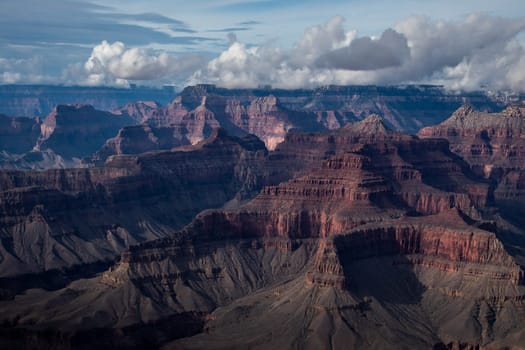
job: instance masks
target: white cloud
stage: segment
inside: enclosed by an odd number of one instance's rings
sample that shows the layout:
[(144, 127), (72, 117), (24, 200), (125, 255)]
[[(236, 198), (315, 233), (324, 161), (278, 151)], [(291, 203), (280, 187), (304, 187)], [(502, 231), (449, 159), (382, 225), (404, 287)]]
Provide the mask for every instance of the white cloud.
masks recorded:
[(268, 45), (252, 47), (248, 47), (244, 44), (237, 41), (231, 43), (229, 47), (216, 58), (210, 61), (204, 69), (198, 71), (189, 79), (188, 83), (209, 82), (228, 87), (255, 87), (261, 84), (271, 84), (285, 88), (293, 88), (331, 83), (333, 79), (331, 72), (315, 69), (315, 60), (323, 53), (348, 45), (356, 36), (356, 31), (345, 32), (343, 25), (344, 19), (340, 17), (334, 17), (323, 25), (310, 27), (304, 33), (300, 41), (291, 49), (284, 49)]
[(501, 89), (512, 89), (525, 90), (525, 47), (517, 35), (525, 30), (525, 18), (507, 19), (485, 15), (475, 14), (458, 21), (435, 21), (425, 17), (415, 16), (402, 21), (392, 29), (386, 30), (380, 38), (357, 37), (357, 31), (345, 31), (342, 17), (336, 17), (322, 25), (308, 28), (296, 46), (290, 49), (283, 49), (267, 45), (250, 47), (236, 41), (203, 69), (195, 73), (189, 83), (207, 82), (229, 87), (252, 87), (262, 84), (271, 84), (278, 87), (295, 88), (325, 84), (368, 84), (439, 83), (454, 89), (478, 89), (481, 85)]
[[(433, 21), (426, 17), (412, 17), (398, 24), (395, 29), (407, 36), (413, 59), (399, 71), (389, 72), (391, 78), (402, 78), (413, 81), (424, 79), (434, 79), (440, 81), (453, 88), (476, 88), (481, 84), (512, 87), (507, 81), (506, 72), (512, 68), (523, 55), (523, 44), (518, 41), (517, 35), (525, 29), (525, 18), (519, 19), (506, 19), (484, 15), (477, 14), (466, 17), (462, 22)], [(507, 61), (503, 67), (497, 63), (503, 61)]]
[(34, 56), (34, 57), (19, 59), (14, 59), (0, 58), (0, 84), (31, 83), (35, 82), (40, 83), (47, 83), (52, 81), (52, 77), (42, 75), (43, 58), (40, 56)]
[[(83, 67), (85, 75), (84, 83), (91, 85), (125, 85), (130, 80), (147, 80), (172, 81), (183, 75), (187, 76), (201, 66), (204, 62), (203, 57), (198, 55), (188, 55), (180, 57), (176, 57), (167, 53), (157, 53), (150, 49), (136, 48), (127, 48), (124, 43), (118, 42), (110, 43), (103, 40), (100, 44), (94, 47), (88, 60), (84, 63)], [(79, 73), (79, 67), (77, 65), (69, 68), (69, 77), (72, 71)]]

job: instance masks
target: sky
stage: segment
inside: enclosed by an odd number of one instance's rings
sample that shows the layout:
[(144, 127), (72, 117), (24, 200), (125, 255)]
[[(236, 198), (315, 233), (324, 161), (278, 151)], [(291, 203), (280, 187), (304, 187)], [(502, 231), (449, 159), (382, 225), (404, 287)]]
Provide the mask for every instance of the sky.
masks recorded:
[(255, 87), (266, 84), (281, 88), (301, 88), (335, 84), (440, 84), (450, 89), (463, 90), (491, 89), (525, 91), (525, 0), (400, 0), (396, 1), (376, 0), (183, 0), (0, 0), (0, 84), (44, 84), (128, 86), (132, 84), (161, 86), (166, 84), (180, 87), (191, 84), (210, 83), (227, 87)]

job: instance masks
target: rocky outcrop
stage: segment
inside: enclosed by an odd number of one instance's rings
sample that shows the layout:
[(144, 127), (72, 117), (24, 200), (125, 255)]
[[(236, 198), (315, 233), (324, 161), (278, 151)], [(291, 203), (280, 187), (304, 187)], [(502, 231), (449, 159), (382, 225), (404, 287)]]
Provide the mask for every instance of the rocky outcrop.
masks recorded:
[(115, 114), (122, 115), (126, 115), (130, 117), (138, 124), (144, 123), (151, 118), (156, 111), (162, 107), (158, 102), (152, 101), (139, 101), (137, 102), (129, 103), (117, 109), (112, 111)]
[(41, 120), (38, 118), (10, 117), (0, 114), (0, 150), (9, 153), (19, 154), (28, 152), (33, 148), (40, 133), (40, 128)]
[(128, 126), (120, 129), (116, 137), (108, 139), (102, 147), (92, 156), (83, 161), (90, 163), (97, 163), (104, 162), (109, 156), (127, 154), (137, 154), (159, 150), (168, 150), (177, 147), (191, 144), (187, 137), (187, 132), (183, 126), (175, 127), (153, 127), (143, 124), (144, 125)]
[(469, 162), (480, 174), (488, 177), (501, 175), (498, 169), (512, 167), (524, 156), (523, 149), (523, 135), (525, 135), (525, 105), (516, 105), (510, 106), (498, 113), (488, 113), (476, 111), (473, 107), (466, 105), (455, 111), (449, 119), (436, 126), (424, 128), (418, 133), (422, 137), (436, 137), (445, 138), (450, 142), (452, 151), (459, 154)]
[(56, 107), (53, 112), (48, 115), (42, 124), (39, 138), (36, 144), (35, 149), (43, 151), (49, 149), (66, 158), (81, 158), (90, 155), (99, 149), (107, 139), (116, 134), (120, 128), (134, 122), (128, 117), (114, 115), (108, 112), (97, 111), (92, 106), (74, 105), (62, 105)]
[[(465, 262), (483, 265), (492, 264), (513, 270), (507, 274), (501, 272), (516, 284), (521, 279), (520, 270), (493, 233), (485, 232), (470, 236), (468, 224), (459, 225), (456, 221), (465, 222), (461, 215), (473, 221), (485, 207), (489, 184), (472, 180), (462, 162), (448, 151), (447, 142), (432, 140), (421, 140), (389, 130), (376, 115), (332, 133), (293, 135), (288, 136), (299, 150), (312, 149), (318, 152), (302, 169), (303, 175), (277, 185), (265, 186), (256, 198), (237, 209), (207, 211), (200, 214), (177, 238), (148, 243), (133, 247), (122, 258), (122, 264), (147, 263), (179, 255), (181, 242), (208, 242), (238, 240), (252, 240), (253, 248), (263, 247), (276, 240), (282, 242), (281, 248), (292, 251), (308, 240), (320, 241), (315, 266), (308, 281), (325, 285), (336, 284), (342, 288), (346, 284), (342, 268), (334, 259), (348, 240), (351, 247), (348, 254), (358, 259), (369, 257), (395, 254), (431, 256), (453, 262)], [(406, 218), (411, 213), (422, 215), (441, 214), (427, 224), (426, 219)], [(323, 144), (322, 140), (330, 140), (331, 153), (327, 153), (311, 145)], [(291, 150), (286, 140), (275, 153), (280, 153), (279, 149)], [(325, 272), (334, 276), (327, 278), (321, 276)], [(451, 210), (457, 213), (452, 216), (446, 216)], [(373, 243), (377, 234), (377, 248)], [(266, 164), (272, 164), (271, 155)], [(440, 238), (446, 243), (440, 246)]]
[[(99, 151), (92, 160), (99, 162), (112, 154), (149, 151), (165, 149), (181, 144), (180, 140), (187, 139), (192, 145), (209, 136), (214, 128), (221, 127), (233, 135), (240, 136), (252, 133), (264, 141), (268, 149), (273, 150), (280, 144), (291, 130), (311, 131), (332, 130), (362, 119), (371, 114), (380, 114), (388, 125), (398, 130), (413, 132), (423, 126), (440, 121), (463, 101), (469, 102), (485, 110), (495, 110), (502, 103), (479, 93), (461, 95), (449, 95), (438, 87), (426, 86), (383, 87), (371, 86), (327, 86), (313, 90), (245, 89), (226, 89), (208, 85), (197, 85), (186, 88), (166, 106), (144, 99), (157, 94), (147, 89), (137, 88), (126, 91), (117, 89), (107, 92), (110, 99), (113, 93), (124, 95), (142, 91), (144, 95), (118, 109), (110, 103), (112, 112), (120, 118), (108, 114), (114, 124), (110, 126), (105, 118), (100, 119), (100, 112), (90, 111), (61, 106), (60, 127), (50, 135), (56, 122), (57, 111), (52, 112), (42, 126), (42, 133), (34, 149), (57, 155), (43, 161), (32, 162), (24, 160), (5, 149), (6, 155), (2, 157), (5, 168), (35, 168), (72, 166), (72, 158), (89, 160), (93, 153)], [(90, 98), (92, 92), (96, 97), (99, 90), (87, 88), (82, 97), (70, 98), (69, 103), (81, 100), (85, 103), (92, 103), (95, 107), (106, 106), (103, 98)], [(127, 147), (127, 151), (118, 151), (118, 144), (125, 143), (127, 137), (132, 144), (140, 144), (137, 148)], [(147, 126), (128, 129), (117, 135), (117, 130), (124, 126), (143, 124)], [(45, 95), (46, 87), (38, 87), (38, 92)], [(157, 95), (164, 96), (169, 90), (159, 90)], [(164, 141), (149, 141), (158, 137), (161, 133)], [(57, 87), (65, 95), (75, 91), (66, 92)], [(173, 130), (173, 137), (166, 135)], [(152, 131), (145, 130), (148, 126)]]
[(442, 123), (432, 127), (423, 128), (418, 134), (422, 137), (446, 138), (449, 142), (451, 150), (466, 160), (473, 172), (494, 182), (494, 190), (493, 195), (497, 205), (501, 208), (505, 207), (508, 216), (520, 222), (520, 218), (525, 211), (522, 204), (524, 198), (522, 188), (522, 180), (525, 169), (524, 163), (525, 157), (525, 105), (519, 104), (510, 106), (498, 113), (488, 113), (477, 111), (467, 104), (453, 113), (451, 117)]
[[(494, 233), (467, 226), (458, 214), (455, 218), (450, 215), (439, 215), (435, 218), (431, 218), (429, 224), (426, 219), (420, 220), (407, 219), (408, 223), (399, 222), (391, 226), (385, 225), (368, 225), (354, 230), (347, 234), (335, 238), (335, 244), (345, 262), (377, 256), (401, 254), (411, 256), (405, 263), (422, 264), (429, 268), (435, 268), (450, 272), (454, 272), (469, 264), (470, 269), (467, 273), (475, 275), (486, 274), (489, 278), (510, 280), (515, 284), (523, 283), (523, 272), (506, 250)], [(437, 218), (442, 219), (441, 225), (437, 222)], [(499, 268), (493, 270), (494, 265)]]
[[(176, 125), (182, 125), (192, 143), (196, 143), (209, 135), (214, 128), (221, 127), (236, 135), (242, 135), (248, 133), (254, 134), (263, 140), (268, 148), (272, 149), (283, 140), (288, 130), (294, 127), (308, 128), (311, 123), (312, 116), (296, 111), (288, 110), (279, 105), (277, 97), (271, 95), (262, 97), (250, 96), (247, 100), (234, 96), (228, 97), (218, 94), (208, 94), (206, 89), (202, 89), (196, 88), (187, 88), (167, 106), (153, 111), (146, 111), (139, 113), (140, 117), (135, 118), (154, 127), (164, 127)], [(138, 105), (133, 109), (144, 109)], [(314, 128), (319, 128), (316, 124)]]
[(423, 126), (435, 124), (445, 118), (466, 101), (483, 110), (496, 110), (500, 102), (492, 100), (482, 93), (458, 94), (447, 94), (441, 87), (416, 85), (412, 86), (387, 87), (375, 86), (337, 86), (333, 85), (321, 87), (313, 90), (293, 90), (265, 89), (245, 90), (225, 89), (210, 85), (200, 85), (193, 87), (188, 87), (181, 92), (181, 97), (189, 99), (195, 99), (206, 94), (220, 95), (229, 98), (234, 97), (239, 100), (241, 105), (245, 105), (255, 97), (261, 97), (271, 95), (275, 96), (283, 107), (289, 110), (313, 113), (315, 122), (327, 129), (334, 129), (352, 122), (363, 119), (370, 114), (380, 114), (394, 129), (414, 133)]

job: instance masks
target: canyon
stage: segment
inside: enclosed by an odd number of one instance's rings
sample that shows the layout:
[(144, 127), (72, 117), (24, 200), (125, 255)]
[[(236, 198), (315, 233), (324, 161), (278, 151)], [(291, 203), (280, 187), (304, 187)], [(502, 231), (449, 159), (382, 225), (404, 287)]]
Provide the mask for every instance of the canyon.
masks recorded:
[[(294, 113), (291, 105), (298, 101), (296, 92), (244, 97), (238, 90), (229, 100), (220, 96), (233, 92), (209, 86), (187, 88), (167, 106), (129, 104), (119, 114), (144, 124), (122, 128), (97, 154), (92, 165), (84, 168), (29, 171), (4, 170), (0, 172), (2, 234), (0, 343), (3, 347), (208, 349), (243, 348), (347, 348), (517, 348), (525, 343), (524, 297), (525, 235), (516, 212), (508, 212), (511, 204), (520, 213), (520, 163), (494, 153), (475, 153), (479, 133), (489, 130), (491, 149), (504, 150), (506, 145), (518, 145), (517, 151), (502, 154), (519, 159), (520, 130), (513, 124), (505, 130), (504, 123), (521, 123), (523, 112), (519, 104), (497, 113), (476, 112), (470, 107), (461, 107), (444, 123), (421, 130), (418, 137), (395, 129), (390, 118), (370, 113), (332, 125), (313, 108)], [(160, 128), (170, 135), (185, 135), (172, 144), (157, 133)], [(472, 114), (487, 116), (486, 121), (464, 122)], [(126, 139), (149, 140), (149, 144), (125, 142)], [(164, 141), (169, 150), (158, 150)]]

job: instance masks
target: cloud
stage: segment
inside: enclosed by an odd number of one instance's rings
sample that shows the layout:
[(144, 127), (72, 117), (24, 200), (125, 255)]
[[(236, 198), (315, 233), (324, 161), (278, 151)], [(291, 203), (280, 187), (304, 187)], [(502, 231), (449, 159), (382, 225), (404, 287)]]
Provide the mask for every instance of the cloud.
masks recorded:
[(408, 47), (406, 37), (392, 29), (386, 29), (378, 40), (367, 37), (355, 38), (348, 46), (331, 51), (324, 54), (319, 57), (316, 62), (319, 67), (338, 69), (355, 70), (373, 70), (396, 66), (400, 66), (410, 55), (410, 48)]
[(235, 39), (226, 50), (221, 53), (218, 57), (210, 61), (205, 68), (198, 71), (188, 80), (188, 84), (194, 84), (200, 82), (207, 82), (229, 87), (256, 87), (261, 84), (271, 84), (285, 88), (293, 88), (326, 84), (332, 82), (330, 75), (314, 71), (314, 61), (322, 54), (349, 44), (355, 36), (355, 31), (345, 32), (343, 25), (344, 19), (338, 16), (333, 18), (322, 25), (314, 26), (306, 29), (301, 39), (292, 49), (283, 49), (269, 45), (249, 47), (242, 43), (237, 41), (235, 37), (230, 37), (230, 41)]
[[(275, 40), (256, 45), (240, 42), (234, 34), (228, 34), (227, 41), (198, 36), (186, 22), (165, 15), (149, 12), (132, 14), (119, 12), (113, 8), (93, 4), (86, 0), (49, 0), (44, 7), (35, 0), (3, 0), (0, 16), (0, 29), (4, 35), (0, 39), (0, 83), (39, 82), (100, 85), (126, 84), (138, 80), (152, 84), (173, 83), (179, 84), (212, 83), (228, 87), (254, 87), (263, 84), (286, 88), (312, 87), (329, 84), (382, 84), (431, 83), (442, 84), (448, 88), (471, 90), (484, 86), (496, 89), (525, 90), (525, 47), (524, 43), (525, 17), (503, 18), (480, 14), (469, 15), (459, 20), (436, 20), (421, 16), (413, 16), (399, 22), (376, 37), (359, 35), (357, 30), (345, 29), (345, 18), (337, 16), (321, 24), (308, 27), (293, 45), (286, 47), (278, 45)], [(216, 33), (237, 31), (262, 23), (255, 21), (245, 21), (234, 24), (232, 28), (216, 29)], [(247, 5), (258, 7), (270, 6), (265, 2), (254, 0)], [(234, 6), (239, 0), (225, 0), (222, 4)], [(197, 53), (192, 55), (173, 54), (174, 50)], [(252, 31), (242, 33), (251, 40)], [(271, 7), (283, 2), (272, 1)]]
[(44, 5), (42, 1), (32, 0), (2, 0), (2, 10), (0, 14), (0, 31), (2, 35), (0, 42), (4, 41), (12, 44), (32, 44), (42, 42), (51, 43), (92, 44), (103, 39), (114, 41), (122, 41), (132, 45), (146, 45), (152, 42), (167, 44), (196, 45), (211, 38), (188, 35), (195, 32), (186, 23), (180, 20), (154, 13), (137, 13), (133, 14), (120, 12), (111, 7), (96, 5), (87, 0), (46, 0)]
[(277, 87), (296, 88), (329, 84), (386, 84), (429, 83), (444, 84), (447, 88), (469, 90), (478, 89), (483, 86), (498, 89), (508, 89), (525, 90), (525, 47), (519, 36), (525, 29), (525, 18), (508, 19), (475, 13), (459, 21), (436, 21), (426, 17), (414, 16), (400, 22), (392, 29), (387, 29), (379, 38), (357, 37), (357, 31), (345, 31), (343, 17), (336, 17), (321, 25), (308, 28), (295, 46), (289, 50), (269, 45), (249, 47), (237, 41), (233, 42), (227, 49), (191, 77), (189, 83), (206, 82), (231, 87), (252, 87), (262, 84), (271, 84)]
[[(83, 67), (85, 75), (84, 82), (89, 85), (126, 85), (129, 80), (139, 80), (143, 81), (152, 80), (156, 80), (173, 82), (181, 74), (186, 76), (197, 69), (205, 62), (203, 57), (198, 55), (189, 55), (177, 57), (165, 53), (157, 53), (152, 50), (148, 50), (140, 48), (127, 48), (124, 43), (120, 42), (109, 43), (108, 41), (102, 41), (100, 44), (94, 47), (88, 60), (84, 63)], [(79, 72), (79, 65), (69, 68), (75, 73)]]
[[(517, 35), (525, 30), (525, 18), (513, 19), (507, 19), (479, 14), (474, 14), (466, 17), (462, 22), (442, 21), (433, 21), (427, 17), (417, 16), (411, 17), (396, 26), (396, 30), (402, 33), (408, 38), (412, 56), (411, 60), (401, 69), (391, 72), (386, 78), (397, 80), (402, 79), (416, 81), (423, 79), (434, 79), (445, 83), (455, 88), (473, 88), (477, 85), (482, 84), (504, 86), (506, 79), (505, 71), (511, 69), (523, 55), (523, 43), (518, 42)], [(481, 73), (481, 76), (468, 75), (468, 71)], [(497, 63), (505, 60), (505, 68)], [(460, 77), (456, 75), (461, 71), (465, 73)]]
[(235, 33), (228, 33), (227, 35), (228, 41), (230, 46), (236, 42), (237, 42), (237, 37)]
[(237, 25), (240, 26), (250, 26), (262, 24), (262, 22), (253, 20), (248, 20), (250, 21), (246, 21), (238, 22)]
[(242, 31), (246, 31), (252, 29), (249, 27), (227, 27), (229, 28), (215, 29), (211, 30), (207, 30), (207, 32), (214, 32), (218, 33), (223, 32), (229, 32)]
[(354, 31), (345, 32), (344, 25), (344, 18), (340, 16), (335, 16), (322, 25), (313, 26), (305, 30), (303, 35), (295, 47), (289, 53), (291, 64), (297, 67), (304, 66), (311, 66), (319, 56), (332, 50), (340, 48), (350, 44), (358, 33)]
[(43, 57), (39, 56), (35, 56), (30, 58), (22, 58), (12, 59), (0, 58), (0, 84), (10, 84), (34, 82), (39, 83), (47, 83), (53, 81), (51, 76), (46, 76), (42, 75)]
[(22, 78), (21, 74), (17, 72), (3, 72), (1, 76), (0, 77), (0, 82), (3, 84), (15, 84), (19, 82)]

